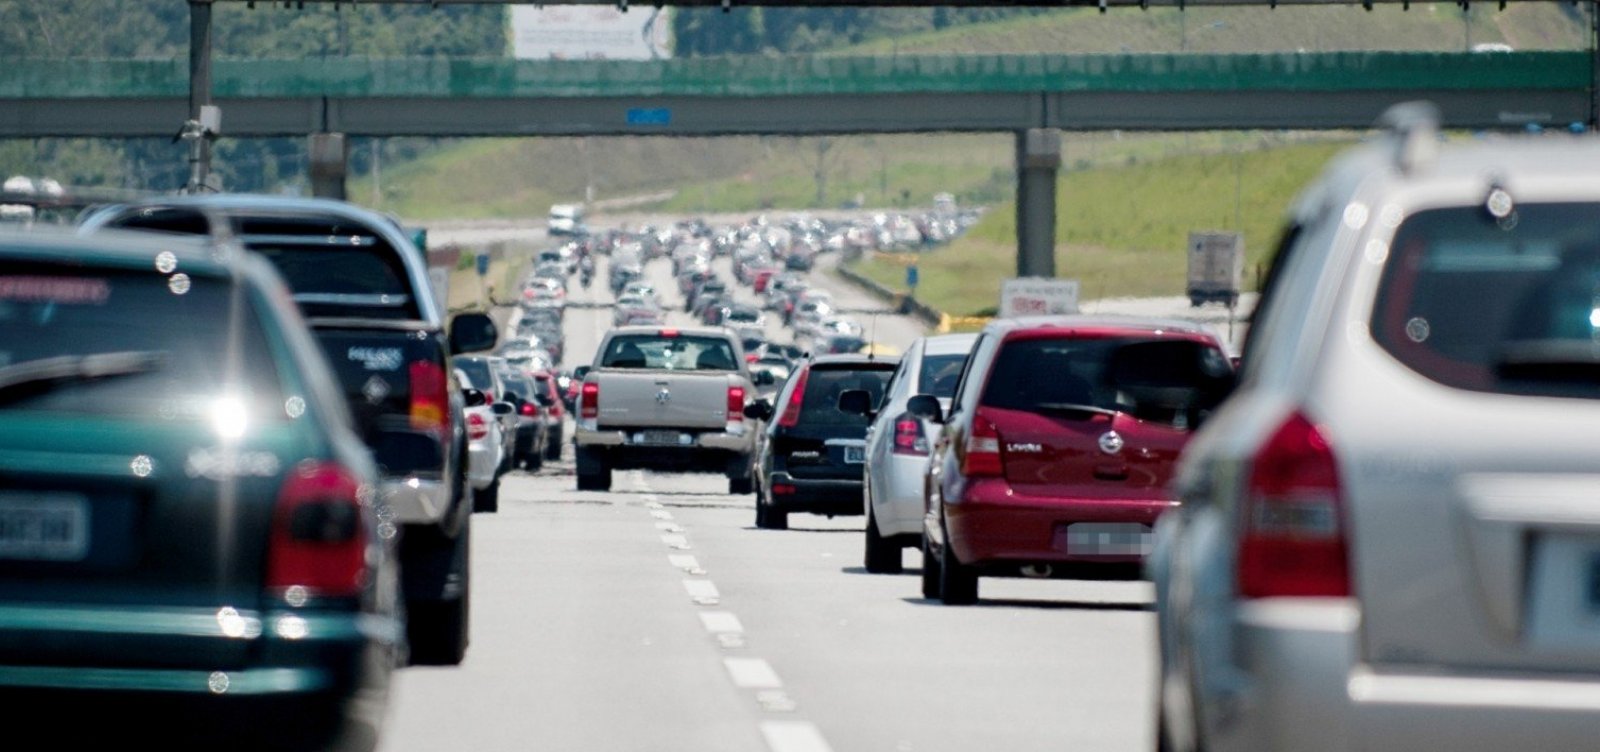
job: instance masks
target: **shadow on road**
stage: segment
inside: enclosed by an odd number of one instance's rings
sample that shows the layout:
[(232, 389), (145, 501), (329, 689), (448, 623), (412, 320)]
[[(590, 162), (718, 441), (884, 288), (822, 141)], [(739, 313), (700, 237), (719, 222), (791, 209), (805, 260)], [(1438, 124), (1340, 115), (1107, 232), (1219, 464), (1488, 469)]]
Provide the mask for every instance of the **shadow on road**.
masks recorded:
[[(1019, 599), (980, 599), (977, 603), (967, 607), (1002, 607), (1056, 610), (1110, 611), (1153, 611), (1155, 604), (1135, 602), (1075, 601)], [(916, 597), (904, 597), (900, 600), (913, 605), (944, 607), (938, 600)]]

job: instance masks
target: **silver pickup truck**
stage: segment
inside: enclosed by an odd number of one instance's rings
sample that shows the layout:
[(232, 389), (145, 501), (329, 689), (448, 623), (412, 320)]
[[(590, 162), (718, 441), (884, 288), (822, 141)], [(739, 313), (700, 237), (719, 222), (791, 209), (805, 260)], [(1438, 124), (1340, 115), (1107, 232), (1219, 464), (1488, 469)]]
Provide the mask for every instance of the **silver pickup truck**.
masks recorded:
[(746, 367), (740, 343), (730, 332), (720, 329), (683, 329), (655, 326), (631, 326), (612, 329), (601, 342), (592, 365), (576, 369), (580, 381), (576, 436), (577, 490), (610, 490), (613, 469), (646, 469), (662, 471), (723, 473), (729, 478), (729, 494), (752, 493), (751, 461), (758, 429), (744, 414), (744, 407), (756, 398), (755, 386), (773, 377), (763, 372), (753, 381)]

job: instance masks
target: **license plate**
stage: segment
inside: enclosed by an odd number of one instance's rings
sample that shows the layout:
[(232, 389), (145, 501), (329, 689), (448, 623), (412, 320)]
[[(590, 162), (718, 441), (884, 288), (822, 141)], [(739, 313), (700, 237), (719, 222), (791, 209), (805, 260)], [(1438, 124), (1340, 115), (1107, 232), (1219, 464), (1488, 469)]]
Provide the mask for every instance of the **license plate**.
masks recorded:
[(0, 497), (0, 559), (55, 561), (77, 561), (87, 557), (89, 540), (89, 514), (87, 498), (71, 494), (7, 494)]
[(1148, 554), (1153, 544), (1151, 528), (1139, 523), (1095, 523), (1074, 523), (1058, 529), (1056, 535), (1056, 547), (1072, 555), (1097, 556), (1142, 556)]
[(637, 436), (637, 443), (657, 445), (680, 445), (682, 434), (676, 431), (654, 430), (641, 431)]
[(844, 462), (851, 464), (860, 464), (864, 463), (865, 457), (865, 448), (858, 446), (844, 446)]

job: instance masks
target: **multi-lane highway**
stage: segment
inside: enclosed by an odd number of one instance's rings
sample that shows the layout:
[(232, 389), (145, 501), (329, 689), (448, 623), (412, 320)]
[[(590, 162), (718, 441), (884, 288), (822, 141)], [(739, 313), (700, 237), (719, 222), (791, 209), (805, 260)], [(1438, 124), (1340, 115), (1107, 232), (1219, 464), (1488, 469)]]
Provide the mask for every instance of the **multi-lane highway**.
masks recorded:
[[(1153, 625), (1149, 584), (1005, 580), (985, 582), (984, 599), (977, 607), (944, 607), (919, 597), (919, 556), (908, 550), (904, 575), (868, 575), (862, 568), (862, 518), (795, 517), (788, 531), (757, 530), (752, 496), (728, 497), (723, 477), (620, 472), (611, 493), (576, 492), (569, 446), (563, 459), (534, 474), (517, 472), (503, 480), (500, 513), (474, 517), (471, 647), (460, 668), (409, 668), (399, 674), (382, 749), (390, 752), (461, 750), (707, 750), (797, 752), (824, 750), (1132, 750), (1153, 747)], [(568, 364), (586, 363), (611, 320), (608, 308), (573, 307), (566, 316)], [(923, 331), (918, 322), (883, 313), (876, 318), (876, 339), (902, 348)], [(819, 270), (814, 276), (846, 309), (879, 309), (882, 305)], [(686, 323), (666, 261), (657, 259), (646, 268), (677, 323)], [(574, 303), (606, 304), (603, 267), (592, 290), (572, 286)]]

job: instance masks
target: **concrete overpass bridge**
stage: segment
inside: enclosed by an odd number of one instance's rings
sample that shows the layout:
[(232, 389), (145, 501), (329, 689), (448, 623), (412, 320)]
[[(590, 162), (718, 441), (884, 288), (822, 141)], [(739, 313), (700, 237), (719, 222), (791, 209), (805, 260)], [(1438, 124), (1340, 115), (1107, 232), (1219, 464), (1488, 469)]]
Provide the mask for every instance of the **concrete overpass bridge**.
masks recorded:
[[(1216, 55), (1186, 54), (740, 58), (628, 61), (524, 61), (497, 59), (337, 59), (217, 61), (210, 66), (210, 99), (227, 115), (221, 131), (231, 137), (311, 136), (313, 183), (323, 195), (343, 195), (344, 136), (416, 136), (822, 134), (948, 131), (1014, 133), (1017, 141), (1019, 274), (1053, 276), (1054, 196), (1062, 130), (1137, 129), (1365, 128), (1393, 103), (1424, 98), (1438, 104), (1446, 128), (1564, 127), (1589, 120), (1594, 59), (1580, 51), (1467, 54), (1378, 52)], [(10, 60), (0, 81), (0, 137), (171, 137), (193, 106), (189, 61), (116, 60), (84, 61)]]

